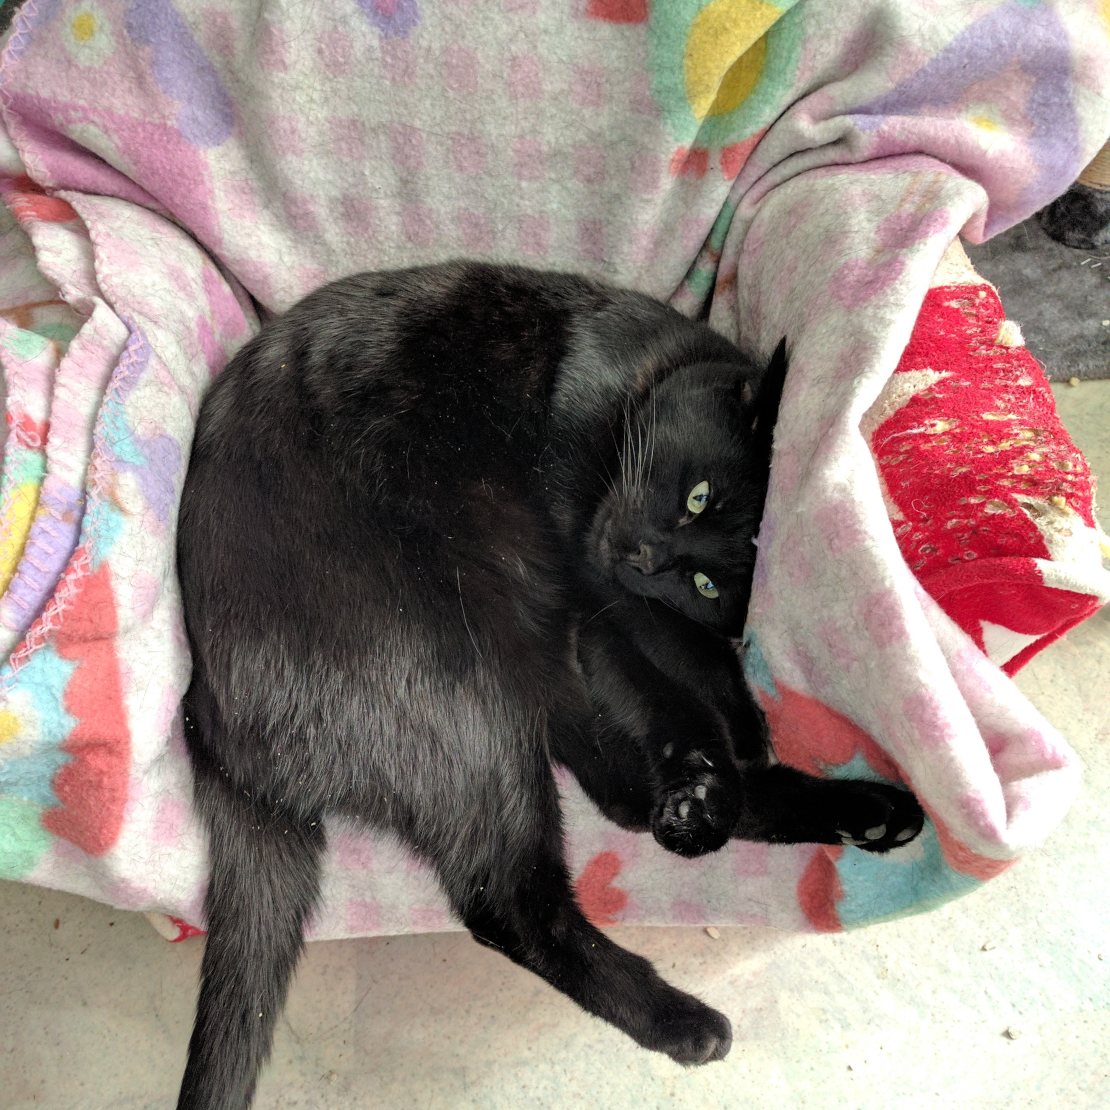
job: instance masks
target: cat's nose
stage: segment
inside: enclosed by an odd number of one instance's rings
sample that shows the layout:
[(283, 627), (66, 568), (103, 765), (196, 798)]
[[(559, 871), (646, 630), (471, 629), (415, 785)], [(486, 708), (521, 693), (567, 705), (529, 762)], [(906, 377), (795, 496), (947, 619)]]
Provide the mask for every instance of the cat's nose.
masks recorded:
[(637, 552), (625, 554), (625, 561), (647, 576), (655, 573), (660, 569), (661, 559), (657, 549), (645, 542), (641, 542)]

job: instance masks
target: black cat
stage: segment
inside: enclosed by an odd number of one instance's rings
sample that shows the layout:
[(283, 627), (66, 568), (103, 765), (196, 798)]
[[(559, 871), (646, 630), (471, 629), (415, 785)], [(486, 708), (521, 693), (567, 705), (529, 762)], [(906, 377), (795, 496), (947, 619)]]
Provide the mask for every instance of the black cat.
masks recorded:
[(450, 902), (471, 932), (645, 1045), (686, 1064), (723, 1058), (732, 1043), (728, 1019), (663, 981), (647, 961), (620, 948), (586, 921), (570, 892), (550, 758), (565, 761), (605, 812), (689, 855), (712, 849), (732, 835), (775, 841), (854, 841), (881, 851), (919, 831), (922, 815), (909, 793), (874, 784), (820, 781), (769, 763), (761, 723), (746, 693), (729, 638), (742, 630), (785, 355), (781, 352), (760, 401), (743, 403), (756, 371), (729, 342), (649, 298), (564, 275), (459, 263), (348, 278), (315, 292), (245, 345), (214, 386), (202, 408), (180, 510), (178, 561), (195, 672), (185, 706), (197, 804), (209, 831), (211, 867), (200, 999), (179, 1108), (242, 1108), (249, 1103), (318, 893), (327, 814), (343, 814), (394, 832), (435, 868)]

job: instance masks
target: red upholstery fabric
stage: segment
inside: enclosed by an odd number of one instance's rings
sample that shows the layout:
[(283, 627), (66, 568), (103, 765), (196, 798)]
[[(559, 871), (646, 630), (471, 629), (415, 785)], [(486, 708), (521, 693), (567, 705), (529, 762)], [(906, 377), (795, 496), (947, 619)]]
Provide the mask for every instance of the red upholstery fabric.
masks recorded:
[(1042, 561), (1056, 559), (1078, 532), (1094, 528), (1092, 477), (1087, 463), (1059, 421), (1049, 383), (1036, 361), (1023, 346), (1006, 346), (1003, 307), (990, 285), (939, 286), (929, 291), (896, 374), (930, 371), (944, 375), (933, 382), (919, 372), (923, 387), (875, 429), (870, 442), (892, 507), (892, 523), (904, 559), (930, 594), (985, 651), (983, 621), (1033, 639), (1003, 663), (1012, 675), (1040, 650), (1098, 609), (1102, 599), (1092, 594), (1047, 586)]

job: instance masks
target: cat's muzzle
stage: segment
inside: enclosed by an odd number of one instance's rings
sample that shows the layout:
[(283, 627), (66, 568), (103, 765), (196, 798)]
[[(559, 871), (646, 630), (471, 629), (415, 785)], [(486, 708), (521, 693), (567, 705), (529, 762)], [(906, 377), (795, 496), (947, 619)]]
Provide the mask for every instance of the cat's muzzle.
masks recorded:
[(651, 575), (669, 567), (673, 561), (669, 558), (669, 553), (658, 544), (653, 545), (641, 540), (636, 551), (624, 554), (623, 561), (645, 575)]

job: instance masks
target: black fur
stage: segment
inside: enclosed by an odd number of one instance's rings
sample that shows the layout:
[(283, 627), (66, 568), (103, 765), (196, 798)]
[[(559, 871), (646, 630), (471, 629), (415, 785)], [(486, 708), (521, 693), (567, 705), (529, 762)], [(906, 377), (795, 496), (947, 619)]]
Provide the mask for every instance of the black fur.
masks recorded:
[[(570, 891), (550, 757), (567, 763), (605, 813), (687, 855), (712, 850), (732, 835), (768, 840), (856, 840), (881, 851), (920, 829), (920, 811), (906, 792), (869, 784), (821, 782), (769, 763), (760, 720), (745, 691), (730, 641), (743, 627), (784, 353), (754, 407), (741, 398), (755, 370), (728, 342), (647, 297), (564, 275), (459, 263), (344, 279), (311, 295), (242, 348), (203, 404), (181, 506), (178, 559), (195, 674), (185, 703), (198, 806), (209, 829), (212, 876), (206, 903), (209, 929), (197, 1016), (179, 1108), (243, 1108), (250, 1100), (317, 896), (326, 814), (345, 814), (394, 832), (435, 868), (450, 902), (477, 940), (497, 948), (642, 1044), (688, 1064), (723, 1058), (732, 1042), (728, 1019), (665, 983), (646, 961), (616, 946), (584, 918)], [(696, 516), (684, 509), (690, 489), (708, 479), (716, 499)], [(719, 585), (719, 598), (702, 597), (691, 584), (695, 569)]]

